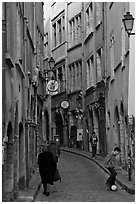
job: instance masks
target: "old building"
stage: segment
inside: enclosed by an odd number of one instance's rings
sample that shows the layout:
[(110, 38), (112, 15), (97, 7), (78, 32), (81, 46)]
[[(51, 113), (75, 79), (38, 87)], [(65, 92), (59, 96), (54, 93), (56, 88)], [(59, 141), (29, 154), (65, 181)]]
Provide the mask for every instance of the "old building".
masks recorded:
[[(106, 105), (107, 111), (106, 109), (107, 119), (107, 137), (108, 151), (110, 151), (114, 146), (118, 145), (121, 149), (121, 153), (119, 158), (120, 164), (121, 162), (124, 168), (126, 166), (129, 149), (128, 148), (129, 143), (128, 122), (128, 116), (130, 95), (129, 94), (129, 88), (131, 89), (129, 85), (129, 74), (131, 71), (129, 68), (129, 60), (131, 55), (130, 51), (129, 38), (125, 30), (124, 25), (122, 20), (124, 16), (129, 10), (129, 2), (124, 2), (120, 3), (106, 3), (107, 19), (106, 29), (107, 43), (107, 65), (106, 63), (107, 71), (107, 77), (108, 87)], [(132, 69), (134, 71), (134, 61)], [(134, 91), (134, 84), (132, 88)], [(131, 106), (134, 106), (134, 102)], [(134, 94), (132, 97), (134, 98)], [(114, 19), (115, 16), (115, 21)]]
[(38, 149), (39, 134), (42, 136), (41, 128), (38, 125), (39, 119), (42, 115), (42, 105), (41, 95), (43, 95), (43, 84), (40, 73), (43, 68), (44, 29), (43, 24), (43, 3), (3, 2), (2, 7), (2, 68), (3, 66), (2, 75), (2, 86), (3, 90), (2, 95), (3, 110), (2, 115), (2, 126), (3, 134), (2, 132), (3, 168), (3, 201), (11, 200), (16, 197), (20, 190), (24, 189), (27, 186), (35, 168)]
[[(54, 92), (51, 97), (47, 94), (46, 102), (45, 103), (45, 107), (47, 115), (47, 118), (49, 118), (50, 130), (50, 136), (49, 136), (51, 140), (54, 139), (54, 135), (60, 135), (60, 141), (61, 145), (66, 144), (67, 146), (67, 131), (67, 123), (65, 127), (65, 112), (60, 107), (60, 103), (67, 97), (66, 92), (66, 87), (67, 81), (66, 76), (67, 46), (66, 24), (66, 3), (60, 3), (51, 3), (49, 17), (50, 21), (48, 21), (48, 17), (47, 17), (45, 25), (45, 36), (46, 34), (45, 44), (47, 41), (50, 49), (46, 49), (46, 44), (45, 47), (45, 70), (46, 76), (45, 74), (46, 85), (52, 78), (52, 74), (53, 74), (54, 75), (54, 79), (57, 81), (58, 85), (58, 94), (54, 96)], [(54, 69), (53, 73), (47, 72), (50, 68), (48, 64), (48, 62), (51, 56), (54, 58), (55, 62)]]
[[(52, 119), (53, 130), (52, 137), (58, 133), (60, 136), (61, 144), (79, 148), (89, 149), (89, 137), (94, 129), (99, 139), (99, 143), (98, 150), (101, 154), (106, 152), (105, 123), (105, 84), (103, 80), (105, 75), (103, 56), (104, 50), (104, 22), (102, 25), (103, 19), (103, 3), (83, 3), (85, 2), (77, 3), (78, 2), (64, 3), (59, 2), (51, 4), (50, 20), (51, 30), (51, 54), (55, 61), (55, 70), (56, 78), (59, 84), (58, 94), (51, 97)], [(69, 109), (63, 109), (60, 104), (63, 100), (68, 101), (69, 105)], [(99, 114), (93, 106), (97, 105), (100, 100), (102, 108)], [(97, 66), (97, 70), (93, 68)], [(103, 131), (99, 130), (103, 129)]]
[(105, 36), (104, 27), (105, 29), (104, 3), (100, 2), (96, 2), (92, 3), (85, 3), (85, 26), (84, 32), (85, 30), (84, 39), (84, 55), (85, 53), (84, 62), (84, 69), (86, 73), (85, 79), (86, 83), (84, 83), (85, 87), (85, 93), (84, 97), (85, 101), (86, 128), (89, 136), (90, 136), (94, 130), (98, 138), (98, 143), (97, 152), (102, 155), (106, 154), (107, 147), (106, 138), (106, 116), (105, 111), (106, 89), (106, 83), (105, 78), (106, 80), (105, 61)]
[[(50, 97), (51, 99), (51, 110), (50, 114), (51, 126), (51, 138), (54, 138), (56, 134), (60, 136), (61, 145), (67, 145), (70, 147), (81, 148), (87, 150), (92, 151), (89, 142), (89, 138), (92, 132), (95, 131), (99, 141), (97, 149), (98, 154), (104, 156), (113, 149), (116, 145), (120, 146), (122, 151), (118, 161), (124, 166), (127, 160), (128, 144), (129, 140), (127, 119), (129, 107), (129, 85), (129, 59), (131, 54), (129, 50), (129, 38), (125, 30), (122, 19), (124, 18), (124, 14), (131, 9), (129, 7), (129, 2), (63, 2), (50, 3), (49, 22), (50, 32), (48, 29), (48, 25), (45, 29), (49, 36), (49, 44), (50, 42), (49, 52), (47, 56), (47, 63), (51, 56), (55, 59), (54, 73), (59, 86), (58, 93)], [(62, 105), (61, 101), (65, 101), (65, 109)], [(49, 68), (48, 63), (45, 69)]]

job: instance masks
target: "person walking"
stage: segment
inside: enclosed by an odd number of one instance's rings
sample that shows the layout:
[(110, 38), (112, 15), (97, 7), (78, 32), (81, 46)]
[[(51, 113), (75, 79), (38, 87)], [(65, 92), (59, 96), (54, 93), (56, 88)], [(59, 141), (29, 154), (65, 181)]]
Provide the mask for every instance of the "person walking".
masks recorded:
[(54, 174), (57, 168), (57, 165), (53, 155), (51, 152), (49, 152), (48, 148), (49, 144), (47, 143), (42, 146), (42, 153), (39, 154), (38, 157), (39, 172), (41, 177), (41, 179), (43, 186), (44, 190), (43, 194), (46, 194), (44, 195), (49, 196), (50, 194), (50, 185), (53, 185), (54, 178)]
[(95, 133), (96, 132), (93, 132), (90, 138), (90, 142), (92, 147), (92, 157), (95, 158), (96, 153), (97, 149), (97, 145), (98, 139)]
[(121, 151), (122, 150), (118, 147), (115, 147), (113, 151), (105, 157), (104, 163), (105, 167), (109, 170), (110, 174), (110, 177), (107, 179), (106, 184), (109, 190), (111, 190), (111, 186), (114, 185), (115, 185), (115, 181), (116, 179), (117, 173), (115, 169), (116, 165), (116, 157)]

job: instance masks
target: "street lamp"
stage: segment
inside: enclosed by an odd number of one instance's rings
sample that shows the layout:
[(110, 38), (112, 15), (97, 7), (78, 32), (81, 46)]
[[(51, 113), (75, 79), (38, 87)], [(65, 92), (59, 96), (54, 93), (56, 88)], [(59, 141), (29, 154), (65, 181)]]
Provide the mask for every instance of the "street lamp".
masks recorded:
[(55, 65), (55, 59), (54, 61), (53, 57), (50, 57), (49, 61), (48, 61), (50, 69), (53, 70)]
[(34, 74), (32, 78), (32, 82), (33, 86), (36, 86), (37, 88), (38, 84), (38, 79), (39, 69), (36, 67), (34, 70)]
[(124, 19), (122, 20), (126, 31), (128, 34), (128, 36), (133, 35), (135, 35), (135, 33), (131, 33), (133, 29), (134, 19), (132, 15), (131, 16), (130, 12), (126, 12), (125, 16), (124, 14)]

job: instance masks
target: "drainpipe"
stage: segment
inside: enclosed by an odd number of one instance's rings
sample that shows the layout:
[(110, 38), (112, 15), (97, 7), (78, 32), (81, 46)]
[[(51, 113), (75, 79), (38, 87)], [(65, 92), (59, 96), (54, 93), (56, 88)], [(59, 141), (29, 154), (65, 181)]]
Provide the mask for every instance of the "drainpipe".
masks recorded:
[(2, 182), (2, 201), (4, 201), (4, 196), (5, 192), (4, 185), (6, 177), (5, 176), (6, 173), (4, 172), (6, 171), (5, 166), (5, 155), (6, 145), (4, 141), (6, 137), (5, 138), (6, 134), (6, 93), (5, 95), (6, 91), (6, 64), (5, 60), (6, 56), (6, 48), (4, 47), (7, 47), (6, 37), (7, 35), (6, 30), (6, 2), (5, 2), (1, 4), (4, 4), (2, 9), (2, 14), (3, 12), (3, 8), (5, 9), (5, 19), (3, 20), (2, 21), (2, 91), (3, 89), (2, 96), (2, 179), (3, 177)]
[[(66, 40), (65, 53), (66, 51), (65, 55), (66, 53), (65, 69), (65, 99), (67, 99), (68, 87), (68, 52), (67, 54), (68, 46), (68, 2), (66, 2), (66, 7), (65, 11), (66, 9), (65, 16), (66, 14), (65, 21), (65, 27), (66, 31), (65, 36), (66, 36)], [(64, 137), (65, 145), (66, 146), (68, 146), (69, 137), (68, 132), (69, 126), (68, 121), (69, 123), (68, 116), (68, 109), (65, 114), (64, 112), (65, 115), (64, 120), (65, 127), (64, 125), (65, 130), (64, 131), (65, 139)]]
[[(37, 136), (38, 138), (37, 129), (37, 87), (38, 89), (37, 85), (38, 83), (36, 80), (36, 86), (34, 88), (34, 98), (35, 102), (34, 103), (35, 114), (34, 118), (35, 116), (34, 120), (35, 126), (34, 143), (34, 169), (36, 164), (37, 167), (36, 162), (37, 164), (37, 156), (36, 158), (37, 148), (36, 150), (37, 144), (36, 145), (37, 141)], [(37, 45), (36, 42), (37, 44), (36, 39), (37, 41), (36, 36), (36, 31), (37, 33), (36, 27), (37, 29), (36, 22), (37, 24), (36, 19), (36, 4), (34, 1), (34, 68), (37, 69), (36, 66), (37, 68), (37, 57), (36, 59), (37, 55), (36, 48)], [(37, 79), (38, 81), (38, 77), (37, 75)]]
[[(86, 78), (85, 73), (86, 75), (85, 68), (86, 64), (85, 63), (84, 48), (84, 38), (85, 34), (84, 29), (85, 25), (84, 10), (84, 2), (82, 2), (82, 13), (81, 11), (82, 15), (81, 17), (82, 23), (81, 21), (82, 29), (82, 107), (83, 113), (84, 115), (85, 113), (85, 102), (84, 98), (85, 90), (85, 76)], [(83, 149), (88, 150), (88, 142), (86, 130), (86, 120), (85, 115), (82, 116), (84, 116), (83, 119)]]
[(103, 4), (103, 35), (104, 47), (103, 45), (104, 49), (104, 59), (103, 63), (104, 69), (104, 74), (105, 90), (104, 94), (105, 98), (105, 122), (106, 128), (104, 141), (105, 143), (105, 154), (107, 154), (107, 119), (106, 121), (107, 115), (107, 91), (108, 87), (107, 82), (107, 4), (105, 1)]
[(29, 114), (29, 110), (28, 97), (27, 99), (28, 93), (29, 81), (28, 76), (29, 76), (28, 72), (27, 63), (27, 21), (25, 4), (26, 4), (24, 1), (24, 68), (25, 72), (24, 87), (24, 110), (25, 126), (25, 150), (26, 156), (25, 154), (26, 158), (25, 156), (26, 162), (26, 186), (30, 185), (29, 184), (29, 150), (28, 146), (29, 142), (28, 137), (29, 139), (29, 128), (28, 124)]

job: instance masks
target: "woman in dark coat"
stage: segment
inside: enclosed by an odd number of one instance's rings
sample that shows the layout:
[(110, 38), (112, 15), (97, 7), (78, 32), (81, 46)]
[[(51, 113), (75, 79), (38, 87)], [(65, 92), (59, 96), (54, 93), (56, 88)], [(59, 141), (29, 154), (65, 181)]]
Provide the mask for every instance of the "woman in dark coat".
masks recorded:
[(44, 190), (43, 194), (46, 194), (48, 197), (50, 194), (49, 189), (51, 184), (52, 186), (53, 184), (53, 176), (55, 171), (57, 167), (56, 162), (52, 153), (48, 151), (48, 144), (44, 145), (42, 149), (42, 153), (39, 154), (38, 157), (39, 172), (40, 172), (41, 179), (43, 186)]

